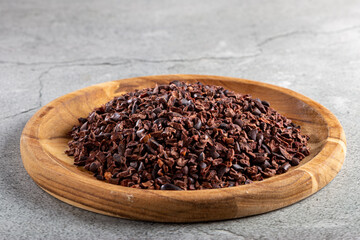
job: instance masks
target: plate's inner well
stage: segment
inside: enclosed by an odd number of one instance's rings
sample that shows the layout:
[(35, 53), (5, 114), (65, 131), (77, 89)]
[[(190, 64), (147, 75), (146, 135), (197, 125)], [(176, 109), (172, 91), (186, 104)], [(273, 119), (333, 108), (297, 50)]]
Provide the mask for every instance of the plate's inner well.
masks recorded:
[[(78, 117), (87, 117), (91, 111), (114, 98), (121, 95), (126, 92), (136, 90), (140, 84), (143, 88), (150, 87), (154, 87), (156, 82), (140, 79), (130, 84), (121, 80), (118, 84), (114, 84), (109, 88), (103, 89), (99, 87), (90, 90), (94, 92), (83, 92), (71, 99), (65, 104), (58, 105), (56, 109), (49, 109), (47, 116), (48, 121), (41, 123), (44, 125), (39, 128), (40, 143), (46, 152), (54, 156), (64, 166), (70, 170), (92, 178), (92, 173), (73, 165), (73, 158), (68, 156), (64, 153), (68, 148), (67, 144), (71, 138), (68, 135), (73, 126), (78, 124)], [(310, 106), (296, 98), (275, 90), (270, 90), (261, 86), (253, 86), (250, 84), (246, 84), (239, 82), (227, 82), (197, 79), (186, 82), (195, 82), (199, 81), (205, 84), (222, 85), (226, 88), (242, 94), (251, 94), (253, 98), (257, 97), (263, 100), (267, 100), (275, 110), (290, 119), (296, 124), (301, 126), (302, 133), (311, 136), (308, 144), (310, 148), (310, 155), (301, 161), (298, 166), (290, 168), (289, 172), (293, 171), (304, 164), (318, 154), (326, 142), (327, 134), (327, 126), (321, 115)], [(66, 119), (66, 121), (57, 121), (57, 118)], [(166, 81), (156, 81), (160, 84)], [(51, 117), (51, 115), (56, 115), (56, 117)], [(56, 128), (50, 127), (51, 126), (56, 126)]]

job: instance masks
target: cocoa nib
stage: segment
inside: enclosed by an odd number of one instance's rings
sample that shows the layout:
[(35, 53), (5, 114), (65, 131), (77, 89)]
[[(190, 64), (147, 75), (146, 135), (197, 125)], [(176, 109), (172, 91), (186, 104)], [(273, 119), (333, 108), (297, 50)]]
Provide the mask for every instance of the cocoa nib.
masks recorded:
[(199, 83), (189, 84), (175, 80), (167, 85), (161, 85), (125, 94), (116, 98), (96, 109), (86, 118), (79, 118), (79, 125), (74, 127), (71, 132), (72, 140), (68, 143), (69, 149), (65, 152), (70, 156), (74, 156), (74, 164), (93, 173), (97, 179), (126, 187), (162, 190), (192, 190), (231, 187), (259, 181), (288, 171), (291, 167), (300, 164), (301, 160), (310, 154), (307, 144), (309, 137), (301, 134), (300, 128), (271, 108), (269, 102), (230, 91), (218, 86), (210, 86)]

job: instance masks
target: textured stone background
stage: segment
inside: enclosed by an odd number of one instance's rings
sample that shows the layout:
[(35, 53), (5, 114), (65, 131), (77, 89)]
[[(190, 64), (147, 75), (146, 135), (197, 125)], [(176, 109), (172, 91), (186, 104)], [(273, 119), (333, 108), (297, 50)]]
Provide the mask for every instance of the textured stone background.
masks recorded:
[[(0, 152), (0, 239), (230, 239), (348, 239), (359, 238), (360, 204), (359, 200), (360, 190), (359, 157), (360, 123), (359, 119), (360, 109), (359, 99), (360, 87), (360, 1), (339, 0), (303, 1), (287, 0), (261, 1), (120, 1), (50, 0), (10, 1), (0, 0)], [(193, 224), (160, 224), (117, 219), (85, 211), (66, 204), (50, 196), (37, 187), (23, 168), (19, 150), (19, 142), (21, 131), (28, 120), (41, 106), (62, 95), (89, 85), (122, 78), (148, 75), (176, 73), (211, 74), (247, 78), (283, 86), (299, 92), (319, 102), (328, 108), (339, 118), (346, 132), (348, 148), (345, 164), (337, 177), (327, 186), (316, 194), (292, 206), (266, 214), (236, 220)]]

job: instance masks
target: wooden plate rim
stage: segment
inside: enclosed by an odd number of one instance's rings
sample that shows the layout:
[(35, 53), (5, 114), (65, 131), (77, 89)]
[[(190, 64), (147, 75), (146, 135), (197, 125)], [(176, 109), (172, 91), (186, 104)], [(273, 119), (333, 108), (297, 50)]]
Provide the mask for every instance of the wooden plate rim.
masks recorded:
[[(241, 198), (250, 198), (253, 196), (264, 195), (265, 200), (268, 193), (263, 190), (267, 188), (274, 190), (279, 182), (286, 179), (294, 179), (294, 182), (305, 177), (312, 179), (311, 186), (307, 186), (310, 190), (300, 196), (296, 196), (289, 202), (280, 203), (276, 207), (253, 212), (246, 214), (234, 214), (229, 217), (220, 217), (219, 219), (233, 218), (265, 212), (289, 205), (302, 199), (309, 196), (323, 187), (332, 180), (339, 171), (344, 161), (346, 149), (346, 141), (343, 129), (340, 123), (337, 119), (330, 111), (320, 104), (309, 98), (301, 94), (285, 88), (270, 84), (243, 79), (230, 77), (203, 75), (156, 75), (150, 76), (125, 79), (103, 83), (84, 88), (65, 95), (54, 100), (41, 108), (28, 122), (25, 127), (21, 136), (20, 143), (21, 154), (24, 165), (29, 174), (38, 185), (52, 195), (70, 204), (96, 212), (114, 216), (146, 220), (159, 221), (170, 221), (164, 218), (163, 220), (144, 217), (145, 218), (111, 212), (92, 205), (88, 206), (77, 202), (75, 198), (67, 198), (56, 193), (53, 188), (47, 185), (46, 180), (39, 178), (43, 177), (47, 178), (72, 179), (93, 189), (100, 188), (111, 195), (118, 196), (122, 195), (146, 198), (157, 198), (160, 205), (162, 201), (168, 202), (168, 199), (179, 201), (183, 201), (191, 203), (209, 203), (229, 199), (236, 201)], [(64, 167), (43, 149), (40, 143), (37, 135), (41, 120), (49, 111), (64, 101), (77, 95), (86, 93), (90, 89), (96, 88), (103, 89), (112, 89), (123, 81), (130, 81), (138, 78), (156, 82), (156, 79), (186, 80), (193, 79), (219, 80), (226, 84), (226, 81), (239, 82), (264, 87), (281, 92), (292, 97), (299, 99), (309, 105), (322, 116), (328, 127), (328, 135), (327, 142), (322, 150), (313, 158), (306, 163), (295, 170), (260, 182), (255, 182), (249, 185), (227, 188), (190, 191), (167, 191), (134, 189), (106, 183), (80, 175), (67, 170), (64, 171)], [(320, 178), (319, 173), (311, 167), (314, 162), (324, 165), (324, 172), (331, 165), (332, 176), (323, 183), (316, 182), (316, 179)], [(334, 161), (334, 155), (339, 165), (335, 168), (327, 161)], [(207, 219), (200, 219), (200, 221), (207, 220), (219, 220), (215, 218)], [(48, 176), (44, 176), (43, 171), (47, 172)], [(188, 221), (180, 219), (179, 223)], [(38, 167), (33, 169), (34, 163)], [(110, 197), (110, 201), (117, 201)], [(178, 222), (174, 218), (171, 222)], [(39, 159), (41, 159), (41, 167)]]

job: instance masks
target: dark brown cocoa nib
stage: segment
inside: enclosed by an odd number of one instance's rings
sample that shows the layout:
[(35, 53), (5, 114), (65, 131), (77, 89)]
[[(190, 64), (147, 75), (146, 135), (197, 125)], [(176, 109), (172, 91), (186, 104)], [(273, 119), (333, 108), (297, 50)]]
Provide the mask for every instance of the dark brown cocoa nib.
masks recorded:
[(218, 86), (208, 86), (200, 83), (188, 84), (179, 81), (175, 81), (167, 85), (162, 85), (125, 94), (96, 109), (86, 118), (79, 118), (79, 125), (74, 127), (71, 132), (72, 139), (66, 152), (70, 156), (74, 156), (74, 164), (93, 172), (96, 178), (111, 183), (134, 188), (166, 190), (191, 190), (229, 187), (252, 183), (288, 171), (290, 167), (298, 165), (303, 158), (310, 154), (307, 144), (309, 137), (301, 134), (300, 128), (271, 108), (269, 102), (258, 99), (252, 99), (250, 95), (244, 95), (230, 91)]

